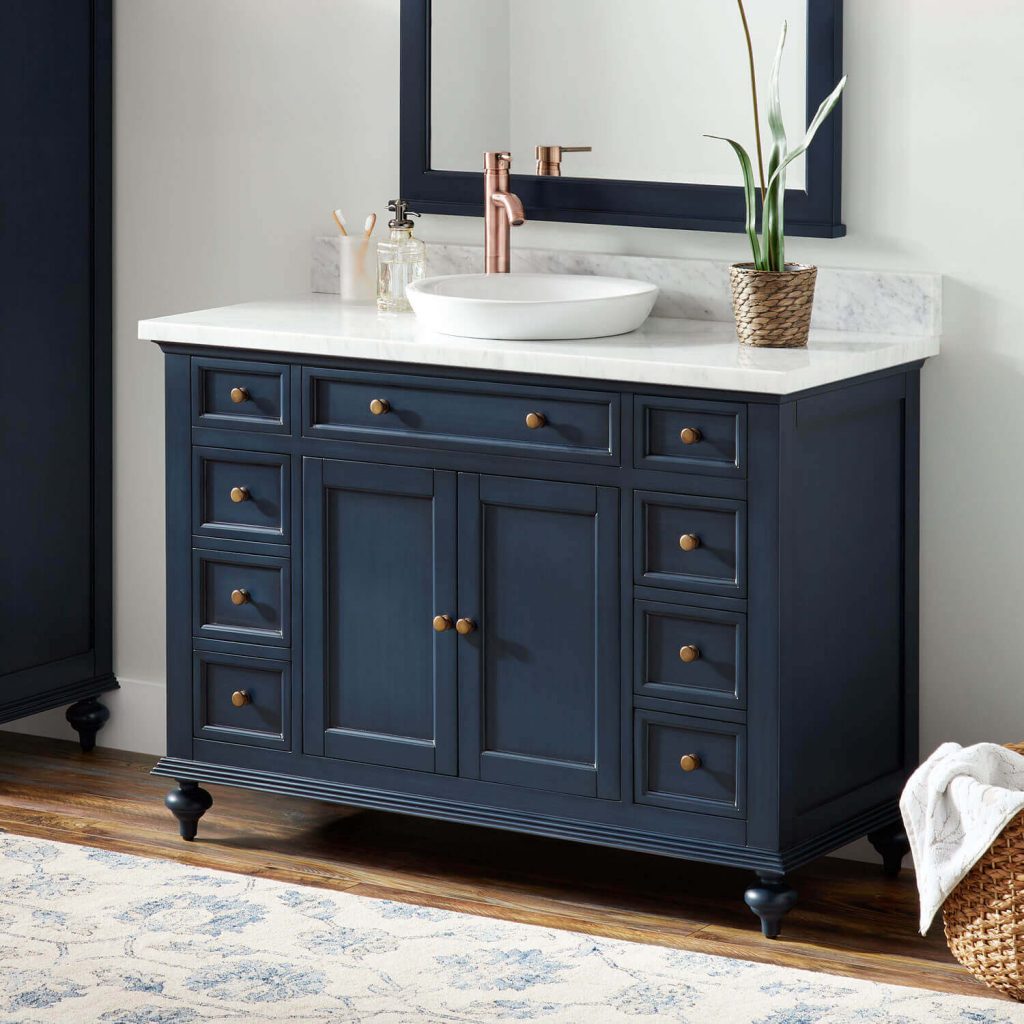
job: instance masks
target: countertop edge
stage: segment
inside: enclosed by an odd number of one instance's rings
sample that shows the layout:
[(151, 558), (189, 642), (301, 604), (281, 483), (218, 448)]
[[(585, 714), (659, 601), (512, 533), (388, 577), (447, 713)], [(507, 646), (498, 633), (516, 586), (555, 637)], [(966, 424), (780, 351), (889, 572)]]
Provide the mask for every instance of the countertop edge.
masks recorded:
[(921, 361), (939, 354), (941, 338), (938, 334), (899, 338), (900, 344), (874, 351), (868, 365), (846, 369), (840, 364), (772, 369), (696, 365), (667, 360), (663, 363), (581, 352), (576, 341), (563, 352), (545, 350), (527, 354), (531, 364), (525, 369), (522, 350), (503, 352), (488, 347), (465, 347), (462, 339), (454, 339), (448, 348), (442, 335), (435, 351), (425, 351), (422, 339), (396, 337), (381, 339), (356, 331), (343, 335), (205, 323), (188, 323), (170, 317), (139, 320), (138, 339), (159, 344), (220, 348), (318, 358), (349, 358), (444, 368), (547, 375), (556, 377), (614, 382), (628, 385), (691, 388), (779, 396), (788, 395)]

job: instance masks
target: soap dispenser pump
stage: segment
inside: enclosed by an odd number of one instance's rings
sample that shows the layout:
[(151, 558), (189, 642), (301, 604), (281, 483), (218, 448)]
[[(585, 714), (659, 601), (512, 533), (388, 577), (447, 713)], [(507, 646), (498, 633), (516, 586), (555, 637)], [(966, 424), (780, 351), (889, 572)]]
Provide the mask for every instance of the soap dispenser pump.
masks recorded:
[(377, 306), (379, 311), (392, 313), (409, 311), (411, 307), (406, 294), (407, 286), (412, 282), (420, 279), (425, 275), (426, 255), (426, 244), (412, 236), (413, 222), (408, 218), (420, 215), (408, 210), (408, 203), (400, 198), (388, 203), (388, 209), (395, 215), (389, 222), (390, 238), (379, 242), (377, 246), (378, 275), (377, 280)]

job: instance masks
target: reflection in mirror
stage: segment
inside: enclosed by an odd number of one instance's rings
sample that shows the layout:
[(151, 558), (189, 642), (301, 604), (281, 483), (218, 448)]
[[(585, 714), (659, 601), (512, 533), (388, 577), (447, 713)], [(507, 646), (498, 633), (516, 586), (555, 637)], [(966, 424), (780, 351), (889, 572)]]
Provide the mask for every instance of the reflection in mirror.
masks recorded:
[[(514, 174), (536, 173), (536, 146), (591, 147), (592, 152), (563, 152), (560, 173), (567, 177), (735, 186), (737, 178), (736, 158), (728, 147), (703, 137), (705, 133), (730, 136), (754, 148), (748, 65), (737, 5), (718, 0), (433, 0), (431, 35), (431, 167), (436, 170), (479, 171), (484, 150), (511, 150)], [(806, 124), (806, 29), (808, 0), (763, 0), (746, 6), (763, 97), (783, 20), (789, 21), (781, 94), (784, 122), (794, 134)], [(804, 188), (804, 161), (796, 161), (788, 170), (788, 188)]]

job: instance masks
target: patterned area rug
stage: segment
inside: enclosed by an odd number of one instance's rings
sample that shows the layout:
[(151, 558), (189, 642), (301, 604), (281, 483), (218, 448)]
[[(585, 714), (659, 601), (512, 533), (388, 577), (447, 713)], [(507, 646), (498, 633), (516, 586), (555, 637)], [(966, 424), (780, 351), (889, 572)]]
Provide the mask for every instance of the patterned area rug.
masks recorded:
[(865, 1024), (1007, 1024), (1024, 1021), (1024, 1008), (1005, 1002), (971, 999), (536, 927), (315, 889), (0, 833), (0, 1021), (22, 1024), (191, 1024), (197, 1022), (328, 1024), (469, 1024), (523, 1020), (577, 1024), (691, 1022), (695, 1024)]

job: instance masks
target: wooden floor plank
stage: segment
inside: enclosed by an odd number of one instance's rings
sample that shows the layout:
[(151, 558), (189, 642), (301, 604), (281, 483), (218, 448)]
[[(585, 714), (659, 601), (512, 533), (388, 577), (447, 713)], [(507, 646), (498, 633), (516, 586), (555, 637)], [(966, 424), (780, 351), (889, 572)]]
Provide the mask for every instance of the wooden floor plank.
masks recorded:
[(777, 941), (764, 940), (741, 896), (749, 877), (741, 871), (474, 827), (333, 806), (314, 801), (211, 786), (215, 806), (201, 821), (199, 840), (190, 844), (178, 839), (176, 825), (162, 803), (169, 782), (148, 775), (154, 759), (102, 748), (84, 756), (75, 744), (0, 732), (0, 830), (277, 880), (584, 933), (956, 993), (997, 998), (954, 962), (936, 925), (927, 939), (916, 934), (917, 894), (909, 871), (897, 880), (886, 879), (877, 866), (825, 858), (792, 875), (801, 899)]

